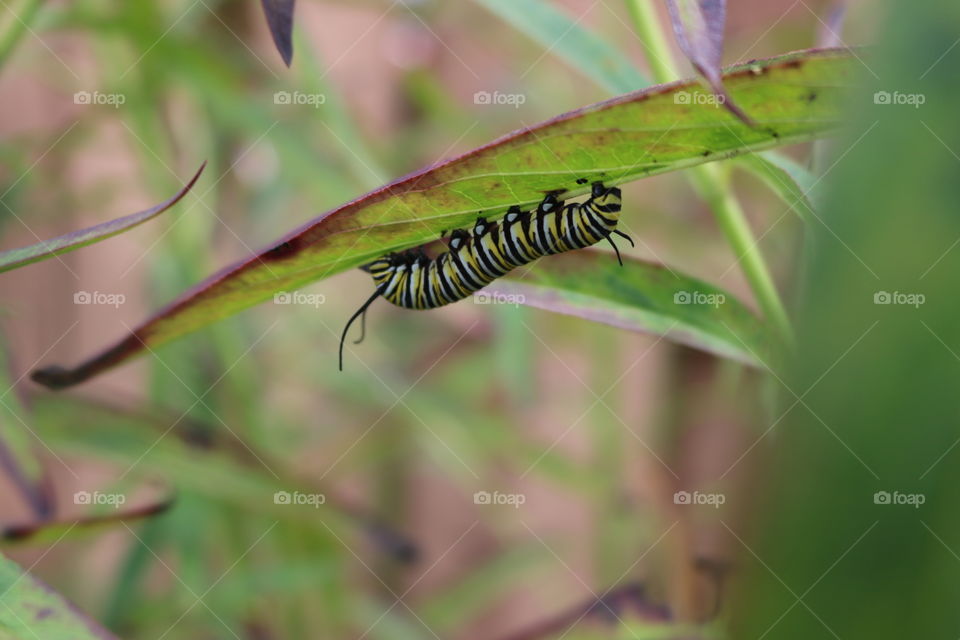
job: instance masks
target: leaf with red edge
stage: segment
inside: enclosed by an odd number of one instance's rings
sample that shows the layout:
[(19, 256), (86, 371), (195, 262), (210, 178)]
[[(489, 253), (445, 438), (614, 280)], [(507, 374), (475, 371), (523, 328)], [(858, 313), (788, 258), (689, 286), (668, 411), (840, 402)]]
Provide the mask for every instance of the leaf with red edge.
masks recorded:
[(721, 70), (721, 63), (726, 5), (725, 0), (667, 0), (668, 9), (678, 45), (691, 62), (696, 70), (707, 80), (722, 104), (745, 123), (752, 124), (752, 120), (734, 101), (724, 85)]
[(28, 246), (0, 252), (0, 273), (66, 253), (109, 238), (146, 222), (167, 210), (179, 201), (192, 187), (201, 174), (206, 164), (205, 162), (187, 184), (169, 199), (149, 209), (132, 214)]
[(822, 137), (837, 126), (846, 90), (855, 71), (848, 50), (798, 52), (730, 68), (724, 77), (727, 88), (752, 115), (758, 126), (748, 127), (725, 110), (701, 100), (678, 100), (702, 90), (698, 82), (690, 80), (652, 87), (566, 113), (400, 179), (326, 213), (275, 242), (255, 256), (227, 268), (185, 294), (105, 351), (70, 369), (53, 366), (33, 371), (32, 380), (51, 388), (72, 386), (148, 350), (272, 297), (367, 262), (386, 253), (434, 241), (442, 232), (471, 225), (480, 212), (488, 218), (501, 217), (511, 204), (532, 209), (547, 192), (562, 190), (567, 199), (588, 193), (591, 180), (612, 185), (754, 151)]

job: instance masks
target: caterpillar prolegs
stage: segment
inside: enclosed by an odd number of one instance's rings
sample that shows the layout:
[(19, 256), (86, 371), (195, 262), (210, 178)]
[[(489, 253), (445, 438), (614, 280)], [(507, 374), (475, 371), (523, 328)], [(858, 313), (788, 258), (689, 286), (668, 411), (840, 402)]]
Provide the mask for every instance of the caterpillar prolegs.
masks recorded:
[(491, 222), (479, 217), (471, 231), (458, 229), (451, 232), (448, 250), (431, 259), (420, 249), (385, 255), (364, 267), (374, 279), (376, 291), (349, 319), (341, 336), (339, 357), (341, 371), (344, 339), (351, 325), (360, 315), (363, 334), (366, 311), (376, 298), (383, 297), (395, 305), (410, 309), (432, 309), (464, 299), (513, 269), (545, 256), (588, 247), (604, 239), (612, 245), (621, 264), (620, 254), (610, 235), (617, 234), (634, 244), (631, 238), (616, 229), (621, 211), (621, 189), (594, 182), (589, 199), (581, 203), (566, 204), (554, 194), (548, 194), (534, 211), (522, 211), (516, 206), (510, 207), (501, 221)]

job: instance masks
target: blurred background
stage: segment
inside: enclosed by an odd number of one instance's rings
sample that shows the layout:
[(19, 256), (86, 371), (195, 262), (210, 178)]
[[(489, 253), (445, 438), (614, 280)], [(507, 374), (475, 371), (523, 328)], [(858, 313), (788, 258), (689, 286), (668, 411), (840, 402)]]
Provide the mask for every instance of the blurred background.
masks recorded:
[[(62, 524), (92, 513), (111, 515), (105, 524), (63, 524), (6, 544), (5, 551), (124, 638), (527, 638), (556, 636), (603, 594), (621, 619), (701, 626), (718, 612), (753, 514), (750, 510), (777, 415), (778, 386), (757, 372), (659, 339), (527, 308), (459, 304), (425, 314), (375, 306), (354, 364), (338, 374), (335, 349), (343, 323), (368, 295), (369, 277), (358, 270), (315, 283), (300, 304), (263, 304), (61, 395), (39, 390), (22, 377), (38, 363), (73, 363), (112, 342), (191, 285), (328, 209), (408, 172), (609, 94), (558, 59), (563, 33), (549, 51), (477, 3), (301, 1), (297, 7), (293, 66), (283, 67), (256, 1), (142, 0), (138, 2), (5, 0), (0, 9), (0, 236), (3, 248), (20, 246), (145, 208), (169, 196), (207, 159), (203, 179), (171, 213), (106, 243), (3, 275), (0, 284), (5, 382), (2, 411), (6, 465), (0, 521), (8, 530), (50, 514)], [(708, 280), (753, 304), (736, 262), (711, 214), (680, 172), (624, 185), (624, 221), (639, 242), (633, 254)], [(816, 46), (834, 7), (830, 2), (750, 0), (728, 7), (725, 64)], [(783, 291), (797, 292), (803, 235), (798, 218), (752, 174), (735, 173), (734, 185)], [(645, 51), (621, 2), (564, 0), (551, 3), (647, 71)], [(845, 44), (871, 41), (882, 13), (869, 3), (851, 3), (843, 28)], [(723, 496), (720, 506), (676, 504), (677, 490)], [(477, 104), (475, 92), (522, 94), (523, 104)], [(578, 627), (608, 629), (614, 621), (606, 609), (586, 615)], [(77, 492), (123, 497), (123, 504), (86, 504)], [(33, 477), (50, 491), (30, 498), (23, 479)], [(812, 149), (787, 150), (806, 164)]]

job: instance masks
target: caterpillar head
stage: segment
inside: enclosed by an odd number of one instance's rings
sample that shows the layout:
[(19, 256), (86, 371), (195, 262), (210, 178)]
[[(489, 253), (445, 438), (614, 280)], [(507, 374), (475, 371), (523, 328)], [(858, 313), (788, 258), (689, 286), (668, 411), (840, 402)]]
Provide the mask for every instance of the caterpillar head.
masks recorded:
[(591, 200), (598, 205), (604, 205), (616, 207), (618, 211), (621, 200), (621, 189), (617, 187), (606, 187), (600, 182), (593, 182), (591, 192)]
[(591, 196), (594, 198), (599, 198), (607, 195), (611, 195), (619, 198), (621, 195), (621, 190), (617, 187), (605, 187), (602, 182), (597, 181), (597, 182), (592, 183)]

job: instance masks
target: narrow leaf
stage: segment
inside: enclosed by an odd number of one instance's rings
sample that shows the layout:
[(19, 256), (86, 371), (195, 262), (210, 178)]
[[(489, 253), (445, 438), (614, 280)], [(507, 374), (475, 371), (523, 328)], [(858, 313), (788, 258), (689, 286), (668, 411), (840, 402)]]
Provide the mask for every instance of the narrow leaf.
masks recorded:
[(20, 542), (28, 540), (32, 542), (54, 542), (70, 531), (76, 531), (105, 528), (123, 522), (132, 522), (163, 513), (173, 505), (174, 497), (171, 493), (162, 499), (127, 508), (121, 508), (110, 511), (94, 513), (77, 518), (65, 519), (60, 518), (44, 521), (37, 521), (3, 526), (0, 530), (0, 540), (7, 542)]
[(614, 94), (622, 94), (650, 84), (624, 55), (615, 49), (608, 41), (589, 31), (544, 0), (478, 0), (479, 3), (565, 61)]
[(789, 157), (771, 152), (743, 155), (738, 160), (745, 168), (762, 180), (781, 198), (791, 211), (795, 211), (805, 222), (811, 222), (815, 217), (812, 193), (817, 183), (817, 178), (807, 170)]
[(12, 561), (0, 556), (0, 591), (5, 606), (0, 607), (0, 637), (4, 640), (35, 640), (39, 638), (46, 640), (118, 640), (114, 636), (93, 621), (44, 583), (28, 574)]
[(69, 387), (141, 353), (284, 292), (359, 265), (390, 251), (400, 250), (435, 240), (443, 231), (470, 225), (480, 213), (495, 219), (511, 205), (532, 208), (550, 191), (564, 189), (567, 199), (587, 193), (590, 181), (601, 180), (612, 185), (744, 153), (824, 136), (837, 124), (847, 79), (855, 71), (847, 50), (801, 52), (731, 68), (725, 77), (727, 88), (752, 114), (759, 126), (749, 127), (714, 105), (677, 98), (701, 90), (696, 81), (684, 81), (650, 88), (569, 112), (398, 180), (330, 211), (280, 239), (257, 255), (225, 269), (187, 293), (110, 348), (72, 369), (49, 367), (34, 371), (33, 380), (52, 388)]
[(287, 67), (291, 64), (293, 52), (292, 35), (293, 19), (295, 0), (261, 0), (262, 5), (271, 34), (276, 47)]
[(658, 335), (679, 343), (756, 366), (755, 354), (769, 354), (773, 338), (760, 320), (732, 295), (704, 282), (660, 265), (627, 258), (621, 267), (612, 253), (591, 250), (561, 254), (542, 261), (526, 273), (514, 272), (488, 286), (476, 299), (480, 302), (512, 301), (555, 312), (579, 317), (624, 329)]
[(64, 235), (29, 246), (0, 252), (0, 273), (53, 257), (109, 238), (144, 223), (162, 213), (178, 202), (192, 187), (202, 172), (206, 163), (204, 163), (190, 181), (171, 198), (149, 209)]
[(726, 0), (667, 0), (667, 5), (678, 44), (695, 68), (710, 84), (718, 101), (745, 123), (752, 124), (752, 119), (735, 103), (724, 85), (721, 72), (721, 64)]

